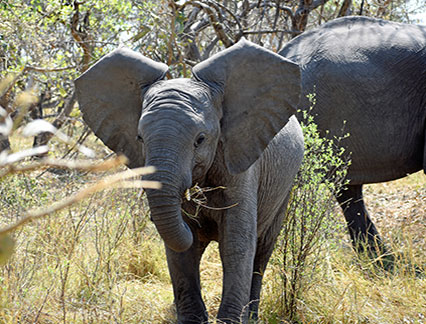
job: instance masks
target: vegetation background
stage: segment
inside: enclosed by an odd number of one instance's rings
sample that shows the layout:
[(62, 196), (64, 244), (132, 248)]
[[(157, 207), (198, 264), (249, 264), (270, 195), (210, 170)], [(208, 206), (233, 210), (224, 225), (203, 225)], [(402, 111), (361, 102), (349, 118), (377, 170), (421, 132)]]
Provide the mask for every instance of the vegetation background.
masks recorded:
[[(73, 80), (104, 54), (123, 44), (171, 67), (168, 77), (189, 77), (192, 66), (244, 37), (277, 52), (285, 42), (306, 30), (338, 17), (351, 14), (372, 16), (389, 20), (416, 23), (414, 18), (425, 12), (425, 0), (314, 0), (168, 1), (112, 0), (107, 2), (91, 0), (0, 0), (0, 104), (15, 123), (10, 137), (1, 130), (1, 149), (9, 148), (11, 153), (48, 144), (48, 149), (37, 154), (39, 159), (47, 157), (70, 161), (86, 159), (79, 147), (83, 144), (94, 152), (94, 161), (101, 161), (111, 156), (111, 152), (97, 140), (82, 121), (74, 95)], [(171, 285), (169, 281), (162, 243), (152, 227), (141, 189), (112, 189), (108, 192), (98, 193), (72, 207), (20, 228), (13, 235), (16, 252), (0, 270), (0, 323), (173, 323), (175, 318)], [(314, 211), (324, 219), (319, 229), (311, 228), (316, 244), (306, 246), (309, 258), (300, 260), (295, 253), (289, 263), (285, 237), (281, 237), (266, 274), (261, 304), (261, 320), (265, 323), (426, 323), (426, 282), (424, 275), (426, 264), (426, 176), (418, 173), (397, 181), (366, 186), (366, 202), (379, 229), (399, 261), (393, 272), (386, 272), (375, 266), (378, 260), (358, 259), (352, 251), (343, 225), (343, 217), (330, 195), (323, 193), (305, 198), (325, 208)], [(54, 168), (47, 171), (39, 170), (17, 174), (2, 173), (0, 181), (0, 229), (20, 219), (26, 210), (37, 207), (47, 208), (52, 202), (68, 197), (89, 183), (94, 183), (106, 174)], [(213, 318), (220, 302), (221, 265), (216, 246), (212, 243), (203, 259), (201, 276), (206, 304)], [(23, 137), (24, 126), (33, 120), (42, 118), (70, 137), (74, 146), (47, 132), (30, 137)], [(308, 122), (304, 132), (315, 139), (315, 131)], [(300, 233), (301, 223), (295, 223), (294, 234)], [(6, 124), (7, 116), (3, 114), (0, 123)], [(33, 162), (20, 159), (22, 165)]]

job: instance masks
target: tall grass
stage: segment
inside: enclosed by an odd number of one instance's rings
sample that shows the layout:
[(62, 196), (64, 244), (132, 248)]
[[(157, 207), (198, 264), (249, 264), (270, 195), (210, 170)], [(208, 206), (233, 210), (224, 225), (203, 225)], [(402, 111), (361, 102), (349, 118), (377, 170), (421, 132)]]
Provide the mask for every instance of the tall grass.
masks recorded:
[[(165, 294), (161, 285), (167, 285), (168, 280), (162, 246), (147, 220), (147, 210), (143, 199), (139, 199), (140, 190), (132, 189), (122, 190), (114, 189), (106, 193), (97, 193), (89, 199), (56, 214), (52, 217), (44, 218), (20, 228), (13, 235), (16, 245), (16, 251), (9, 262), (0, 269), (0, 323), (97, 323), (128, 322), (131, 317), (136, 322), (149, 319), (149, 312), (141, 314), (139, 309), (149, 302), (153, 317), (164, 312), (155, 312), (155, 308), (162, 303), (153, 304), (151, 300), (170, 301), (169, 297), (151, 298), (157, 293), (152, 289), (143, 295), (138, 292), (136, 301), (129, 300), (127, 292), (139, 287), (140, 291), (145, 291), (144, 284), (156, 288), (158, 294)], [(70, 173), (66, 176), (58, 176), (49, 174), (35, 180), (32, 185), (39, 190), (31, 191), (33, 196), (27, 207), (38, 204), (37, 196), (44, 197), (43, 201), (50, 201), (71, 195), (79, 185), (81, 175)], [(1, 183), (0, 189), (6, 198), (11, 191), (13, 195), (26, 194), (27, 186), (13, 187), (11, 183), (28, 180), (27, 175), (19, 175)], [(17, 218), (14, 209), (20, 205), (21, 201), (1, 200), (8, 204), (9, 218)], [(6, 223), (3, 217), (2, 224)]]
[[(15, 233), (16, 251), (7, 265), (0, 269), (0, 323), (174, 323), (173, 294), (167, 271), (162, 243), (148, 219), (147, 208), (143, 201), (137, 200), (140, 190), (128, 189), (95, 194), (92, 198), (56, 215), (25, 226)], [(308, 287), (297, 298), (295, 321), (305, 323), (423, 323), (426, 306), (426, 279), (416, 276), (412, 269), (404, 267), (394, 273), (384, 272), (368, 261), (359, 260), (352, 250), (343, 228), (343, 219), (336, 205), (338, 228), (333, 236), (329, 236), (316, 256), (318, 261), (310, 275), (303, 278)], [(405, 256), (405, 260), (424, 268), (426, 261), (424, 249), (425, 235), (418, 228), (422, 223), (401, 225), (400, 214), (393, 210), (386, 210), (388, 202), (379, 198), (377, 209), (390, 215), (389, 225), (382, 220), (378, 225), (393, 250)], [(260, 315), (263, 323), (284, 323), (286, 318), (280, 311), (282, 264), (278, 262), (281, 252), (278, 247), (266, 272), (261, 300)], [(216, 244), (211, 245), (203, 258), (201, 267), (202, 291), (210, 313), (213, 317), (220, 301), (222, 272)], [(73, 193), (84, 179), (84, 175), (71, 173), (66, 176), (48, 175), (33, 180), (33, 201), (27, 201), (28, 208), (37, 204), (37, 196), (44, 196), (44, 202)], [(400, 201), (407, 215), (421, 219), (420, 207), (425, 208), (425, 189), (410, 184), (413, 178), (426, 182), (422, 173), (411, 178), (399, 180), (394, 190), (373, 186), (367, 190), (367, 199), (391, 196), (403, 190), (402, 196), (411, 192), (419, 196), (416, 203)], [(23, 175), (13, 178), (20, 186), (14, 188), (3, 181), (1, 188), (2, 193), (8, 192), (28, 194)], [(2, 224), (6, 223), (3, 214), (16, 219), (15, 207), (22, 202), (7, 200), (8, 208), (2, 208)]]

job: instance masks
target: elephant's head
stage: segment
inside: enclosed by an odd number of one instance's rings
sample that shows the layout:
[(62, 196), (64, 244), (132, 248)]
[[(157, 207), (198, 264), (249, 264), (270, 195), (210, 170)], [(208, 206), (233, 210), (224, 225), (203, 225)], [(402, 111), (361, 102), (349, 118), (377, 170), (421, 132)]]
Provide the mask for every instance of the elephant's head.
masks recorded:
[(124, 153), (129, 159), (129, 166), (154, 165), (158, 171), (149, 177), (162, 183), (162, 190), (148, 190), (147, 195), (153, 221), (167, 246), (176, 251), (184, 251), (192, 245), (192, 233), (181, 217), (181, 198), (185, 190), (197, 182), (201, 183), (215, 159), (217, 148), (221, 148), (224, 163), (221, 172), (232, 174), (244, 172), (258, 159), (269, 142), (295, 112), (300, 90), (300, 78), (298, 65), (243, 39), (235, 45), (215, 55), (194, 67), (192, 79), (163, 80), (168, 66), (153, 61), (140, 54), (124, 48), (117, 49), (103, 58), (76, 80), (76, 89), (80, 106), (85, 120), (99, 138), (114, 151)]

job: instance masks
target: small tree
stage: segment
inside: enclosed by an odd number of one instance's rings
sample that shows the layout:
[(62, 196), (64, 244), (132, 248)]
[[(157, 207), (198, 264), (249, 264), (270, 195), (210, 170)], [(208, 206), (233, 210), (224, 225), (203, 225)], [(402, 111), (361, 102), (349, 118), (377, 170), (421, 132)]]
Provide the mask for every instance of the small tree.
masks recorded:
[(295, 321), (298, 301), (303, 293), (310, 289), (309, 280), (315, 272), (317, 264), (320, 260), (320, 253), (327, 245), (326, 239), (338, 231), (334, 214), (335, 206), (334, 197), (346, 183), (345, 177), (349, 163), (343, 157), (344, 149), (338, 145), (341, 139), (349, 135), (342, 132), (342, 138), (328, 139), (320, 136), (314, 118), (311, 114), (312, 108), (315, 103), (315, 95), (310, 95), (311, 109), (302, 112), (301, 124), (305, 140), (305, 156), (300, 170), (297, 176), (280, 237), (278, 241), (274, 260), (280, 264), (280, 300), (278, 314), (290, 321)]

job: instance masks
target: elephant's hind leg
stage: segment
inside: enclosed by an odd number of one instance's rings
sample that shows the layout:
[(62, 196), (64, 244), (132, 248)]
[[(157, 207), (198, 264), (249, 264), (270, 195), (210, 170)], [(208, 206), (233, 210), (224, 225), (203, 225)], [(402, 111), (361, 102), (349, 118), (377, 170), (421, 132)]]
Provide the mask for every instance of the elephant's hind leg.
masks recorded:
[(249, 314), (250, 319), (255, 323), (258, 319), (258, 313), (260, 297), (261, 290), (263, 277), (267, 264), (272, 253), (274, 248), (275, 239), (271, 240), (269, 236), (268, 243), (264, 241), (258, 245), (254, 262), (253, 274), (252, 278), (250, 295)]
[(337, 199), (344, 213), (352, 243), (357, 252), (364, 252), (367, 247), (367, 252), (375, 253), (378, 249), (380, 253), (385, 251), (383, 243), (376, 228), (369, 215), (364, 203), (362, 192), (362, 185), (348, 185), (337, 195)]
[(250, 314), (250, 319), (255, 323), (258, 319), (258, 312), (263, 275), (274, 249), (276, 241), (281, 229), (283, 220), (289, 197), (288, 195), (284, 203), (275, 216), (271, 225), (268, 229), (265, 234), (258, 239), (254, 263), (252, 281), (251, 286), (249, 310)]

